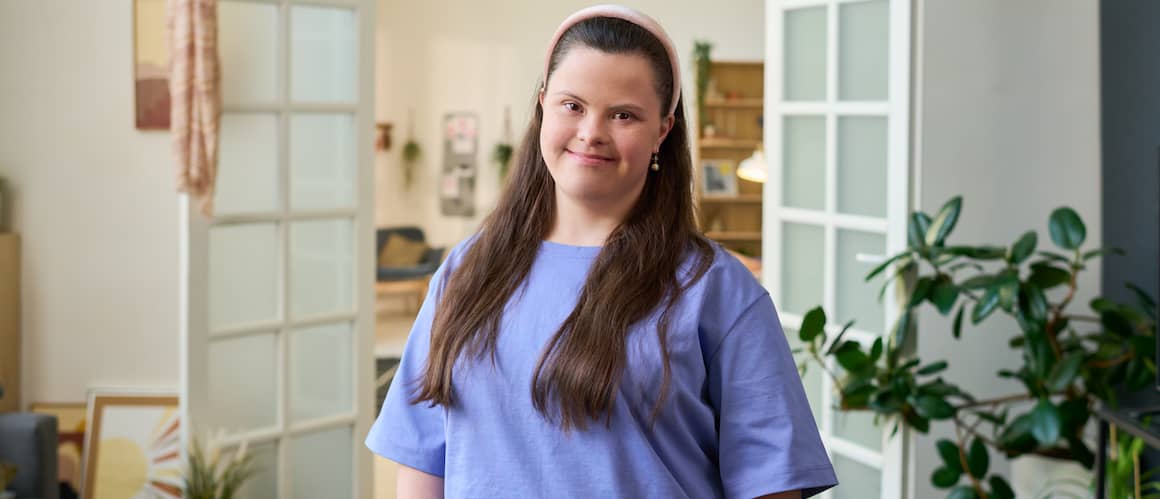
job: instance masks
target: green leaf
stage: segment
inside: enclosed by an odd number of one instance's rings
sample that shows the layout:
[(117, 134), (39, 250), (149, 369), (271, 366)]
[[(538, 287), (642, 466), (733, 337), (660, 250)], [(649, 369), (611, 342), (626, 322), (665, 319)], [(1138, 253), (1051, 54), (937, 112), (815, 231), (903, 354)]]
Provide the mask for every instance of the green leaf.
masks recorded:
[(1067, 387), (1073, 381), (1083, 364), (1085, 357), (1082, 352), (1073, 352), (1064, 357), (1063, 360), (1057, 363), (1052, 370), (1047, 382), (1049, 390), (1056, 392), (1061, 391)]
[(939, 467), (932, 475), (931, 479), (934, 486), (940, 489), (946, 489), (951, 487), (958, 483), (962, 474), (961, 471), (956, 470), (945, 467)]
[(920, 415), (915, 411), (904, 411), (904, 417), (907, 423), (913, 428), (921, 433), (925, 434), (929, 432), (930, 426), (930, 420)]
[(860, 371), (865, 368), (870, 364), (869, 359), (865, 353), (861, 351), (860, 346), (856, 341), (846, 341), (839, 347), (835, 353), (838, 362), (847, 372), (855, 372)]
[(953, 308), (957, 300), (959, 292), (958, 288), (948, 276), (944, 275), (940, 275), (933, 283), (933, 288), (930, 292), (929, 300), (934, 304), (942, 315), (947, 315)]
[(911, 248), (917, 249), (921, 249), (925, 248), (924, 238), (931, 224), (931, 220), (929, 216), (921, 212), (916, 212), (912, 214), (910, 223), (908, 226), (908, 242)]
[(937, 246), (942, 245), (946, 238), (953, 229), (957, 221), (961, 210), (962, 200), (961, 196), (957, 196), (945, 203), (930, 225), (926, 232), (924, 241), (927, 246)]
[(1070, 264), (1072, 259), (1067, 256), (1057, 253), (1049, 251), (1040, 251), (1036, 253), (1050, 261), (1056, 261), (1061, 263)]
[(1046, 399), (1041, 399), (1034, 409), (1031, 413), (1031, 418), (1032, 422), (1031, 431), (1032, 436), (1043, 446), (1053, 446), (1060, 436), (1061, 416), (1056, 406)]
[(1057, 246), (1069, 250), (1076, 250), (1082, 245), (1086, 237), (1086, 229), (1081, 219), (1075, 211), (1067, 207), (1061, 207), (1053, 211), (1049, 220), (1049, 230), (1052, 240)]
[(1037, 244), (1037, 234), (1033, 231), (1028, 231), (1013, 245), (1006, 256), (1006, 260), (1012, 264), (1019, 265), (1033, 254)]
[(932, 363), (925, 366), (916, 371), (916, 375), (928, 375), (937, 373), (946, 369), (949, 364), (945, 361), (939, 361)]
[(954, 255), (967, 257), (978, 260), (997, 260), (1005, 258), (1007, 250), (1002, 247), (986, 245), (988, 246), (952, 246), (944, 249), (945, 252)]
[(909, 307), (915, 307), (922, 303), (929, 295), (934, 283), (933, 279), (929, 277), (921, 277), (917, 282), (911, 294), (908, 304)]
[(879, 336), (875, 340), (871, 347), (870, 360), (871, 363), (876, 363), (879, 359), (883, 351), (883, 337)]
[(991, 496), (992, 499), (1015, 499), (1014, 491), (1005, 479), (998, 475), (992, 475), (989, 481), (992, 489)]
[(959, 472), (963, 472), (963, 464), (958, 455), (958, 444), (946, 439), (939, 439), (935, 444), (935, 448), (938, 449), (938, 456), (942, 457), (944, 467)]
[(1144, 309), (1149, 317), (1154, 321), (1157, 319), (1156, 315), (1156, 310), (1157, 308), (1155, 300), (1144, 290), (1138, 286), (1132, 283), (1126, 283), (1125, 286), (1131, 290), (1136, 296), (1140, 307)]
[(1027, 283), (1021, 287), (1019, 298), (1020, 309), (1027, 318), (1034, 321), (1042, 321), (1046, 320), (1049, 306), (1046, 297), (1041, 288), (1033, 283)]
[(1000, 445), (1006, 452), (1011, 453), (1012, 451), (1021, 452), (1031, 451), (1035, 445), (1035, 438), (1030, 434), (1033, 426), (1033, 419), (1031, 414), (1024, 414), (1015, 418), (1003, 431), (999, 438)]
[(1018, 297), (1020, 283), (1019, 282), (1017, 273), (1013, 271), (1005, 271), (995, 285), (990, 289), (996, 289), (999, 296), (999, 306), (1005, 310), (1012, 311), (1017, 301)]
[(948, 499), (978, 499), (978, 496), (975, 490), (970, 486), (963, 485), (957, 487), (951, 491), (947, 498)]
[(891, 347), (889, 351), (891, 355), (888, 358), (888, 365), (892, 366), (897, 363), (898, 357), (905, 347), (910, 332), (913, 312), (909, 309), (905, 309), (899, 316), (891, 332), (891, 336), (889, 346)]
[(931, 395), (919, 395), (916, 401), (915, 408), (919, 415), (925, 418), (938, 420), (952, 418), (955, 413), (955, 408), (943, 398)]
[(824, 333), (824, 326), (826, 321), (826, 317), (823, 309), (819, 306), (809, 311), (803, 319), (799, 333), (799, 337), (802, 342), (808, 343), (813, 342), (815, 338), (821, 335), (824, 343), (825, 338)]
[(841, 343), (844, 336), (850, 329), (854, 323), (854, 320), (850, 320), (844, 325), (842, 329), (839, 333), (831, 343), (829, 347), (826, 351), (826, 355), (833, 355), (837, 348)]
[(970, 445), (967, 458), (971, 475), (979, 479), (985, 478), (989, 465), (989, 455), (985, 445), (981, 439), (975, 438)]
[(972, 323), (977, 325), (994, 312), (1000, 301), (999, 293), (994, 287), (987, 291), (979, 302), (974, 306), (972, 313)]
[(983, 289), (991, 286), (999, 277), (995, 275), (985, 274), (980, 274), (972, 277), (963, 282), (960, 286), (962, 289), (969, 290)]
[(900, 260), (911, 255), (910, 251), (906, 251), (895, 255), (878, 266), (876, 267), (866, 276), (865, 281), (868, 282), (884, 271), (891, 265)]
[(1122, 256), (1126, 254), (1124, 250), (1119, 248), (1101, 248), (1099, 249), (1092, 250), (1085, 252), (1082, 256), (1082, 260), (1085, 262), (1093, 258), (1102, 256), (1108, 254), (1114, 254), (1120, 256)]
[(958, 311), (955, 316), (953, 323), (953, 337), (956, 339), (960, 339), (961, 335), (963, 314), (965, 308), (965, 304), (959, 307)]

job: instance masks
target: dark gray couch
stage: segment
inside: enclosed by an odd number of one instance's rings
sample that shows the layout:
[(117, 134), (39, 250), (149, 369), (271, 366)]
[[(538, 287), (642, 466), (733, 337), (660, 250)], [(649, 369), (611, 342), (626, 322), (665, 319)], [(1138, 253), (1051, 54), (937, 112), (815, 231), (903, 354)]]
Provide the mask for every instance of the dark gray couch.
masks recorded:
[(18, 471), (16, 477), (10, 488), (16, 495), (17, 499), (58, 499), (59, 495), (58, 472), (57, 468), (58, 424), (55, 416), (31, 413), (0, 413), (0, 461), (16, 464)]

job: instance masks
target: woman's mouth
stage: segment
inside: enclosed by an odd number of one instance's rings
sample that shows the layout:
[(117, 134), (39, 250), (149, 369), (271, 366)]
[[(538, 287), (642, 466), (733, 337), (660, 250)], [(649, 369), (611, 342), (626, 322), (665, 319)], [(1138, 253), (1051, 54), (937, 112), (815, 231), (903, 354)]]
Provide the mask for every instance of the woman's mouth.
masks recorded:
[(586, 166), (601, 166), (615, 163), (615, 159), (610, 157), (600, 155), (581, 153), (575, 152), (566, 148), (565, 151), (569, 156), (579, 163)]

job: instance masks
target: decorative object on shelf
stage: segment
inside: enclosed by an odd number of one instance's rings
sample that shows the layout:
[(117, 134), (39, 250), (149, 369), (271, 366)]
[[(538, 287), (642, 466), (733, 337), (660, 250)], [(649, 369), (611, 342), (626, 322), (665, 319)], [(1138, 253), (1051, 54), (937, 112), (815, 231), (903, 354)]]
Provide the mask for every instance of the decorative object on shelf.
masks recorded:
[(754, 151), (752, 155), (741, 161), (737, 171), (737, 176), (744, 180), (760, 183), (764, 183), (767, 179), (767, 167), (764, 156), (762, 147), (759, 145)]
[[(1006, 479), (990, 471), (988, 446), (1009, 459), (1033, 455), (1077, 463), (1090, 470), (1097, 460), (1084, 436), (1095, 405), (1117, 400), (1117, 390), (1150, 390), (1157, 367), (1151, 363), (1157, 324), (1155, 300), (1138, 287), (1126, 284), (1136, 295), (1135, 303), (1116, 303), (1101, 297), (1090, 301), (1090, 312), (1068, 310), (1076, 294), (1079, 275), (1097, 258), (1120, 251), (1106, 248), (1084, 249), (1086, 228), (1078, 214), (1065, 206), (1052, 211), (1048, 221), (1049, 238), (1061, 251), (1038, 250), (1038, 233), (1029, 230), (1008, 246), (947, 244), (961, 211), (962, 198), (949, 200), (933, 218), (922, 212), (911, 213), (907, 248), (870, 271), (867, 281), (893, 268), (882, 290), (897, 282), (901, 301), (899, 318), (888, 335), (869, 345), (842, 338), (855, 321), (848, 322), (832, 340), (827, 333), (825, 312), (818, 306), (805, 314), (800, 328), (799, 369), (820, 368), (833, 387), (840, 411), (868, 411), (880, 420), (927, 434), (933, 422), (946, 421), (954, 425), (955, 440), (941, 439), (935, 442), (943, 464), (930, 476), (933, 484), (955, 498), (973, 497), (1014, 498), (1014, 492)], [(982, 401), (938, 375), (948, 368), (947, 361), (914, 358), (907, 346), (917, 332), (918, 309), (929, 303), (944, 317), (954, 313), (950, 332), (956, 340), (963, 334), (964, 314), (973, 325), (1000, 314), (1017, 332), (1006, 344), (1022, 353), (1018, 362), (998, 372), (998, 377), (1019, 381), (1019, 392)], [(827, 364), (830, 356), (845, 374), (839, 377)]]
[(140, 130), (169, 130), (171, 122), (171, 102), (169, 84), (169, 57), (166, 40), (166, 0), (133, 0), (134, 46), (135, 118), (136, 128)]
[(419, 144), (414, 138), (414, 115), (413, 109), (408, 111), (408, 128), (407, 139), (402, 150), (402, 159), (404, 178), (404, 185), (407, 190), (412, 187), (414, 179), (414, 171), (422, 154), (421, 148)]
[(392, 144), (391, 132), (392, 134), (393, 124), (389, 122), (380, 122), (376, 124), (376, 132), (375, 149), (381, 151), (389, 151)]
[(478, 144), (478, 118), (474, 113), (466, 112), (445, 114), (444, 121), (444, 158), (440, 186), (441, 210), (443, 215), (469, 217), (474, 216), (475, 210), (476, 156)]
[(88, 418), (90, 429), (86, 435), (83, 478), (85, 482), (82, 492), (84, 499), (104, 497), (131, 497), (142, 496), (177, 499), (181, 498), (180, 427), (177, 396), (170, 394), (98, 389), (90, 391), (88, 403)]
[(183, 482), (184, 498), (191, 499), (233, 499), (244, 483), (257, 472), (253, 460), (253, 454), (248, 453), (248, 440), (242, 440), (234, 453), (227, 458), (222, 451), (222, 442), (225, 434), (220, 432), (209, 438), (204, 451), (196, 438), (192, 439), (192, 444), (189, 450)]
[(57, 449), (59, 481), (71, 488), (75, 492), (81, 490), (81, 482), (82, 460), (87, 422), (87, 407), (85, 403), (33, 403), (30, 408), (30, 412), (54, 416), (58, 423), (58, 445)]
[(514, 153), (514, 149), (512, 143), (510, 121), (510, 107), (505, 105), (504, 112), (503, 133), (502, 131), (501, 141), (497, 143), (493, 151), (492, 159), (498, 166), (500, 181), (506, 179), (510, 164), (511, 159)]
[(736, 196), (738, 191), (734, 169), (732, 161), (720, 159), (702, 159), (701, 164), (702, 184), (702, 193), (707, 197), (719, 197)]
[(705, 98), (709, 87), (711, 74), (711, 56), (712, 44), (706, 40), (695, 40), (693, 50), (693, 61), (695, 66), (697, 115), (699, 120), (706, 126), (709, 124), (705, 111)]

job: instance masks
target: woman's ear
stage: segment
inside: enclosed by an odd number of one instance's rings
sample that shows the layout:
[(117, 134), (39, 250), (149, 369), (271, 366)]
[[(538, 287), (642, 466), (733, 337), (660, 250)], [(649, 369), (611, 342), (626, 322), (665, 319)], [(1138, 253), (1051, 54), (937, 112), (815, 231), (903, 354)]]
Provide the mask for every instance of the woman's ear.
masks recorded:
[(660, 147), (673, 127), (675, 122), (675, 118), (672, 114), (661, 121), (660, 135), (656, 143), (654, 150), (659, 150)]

